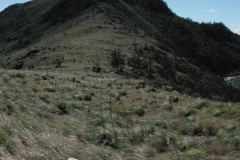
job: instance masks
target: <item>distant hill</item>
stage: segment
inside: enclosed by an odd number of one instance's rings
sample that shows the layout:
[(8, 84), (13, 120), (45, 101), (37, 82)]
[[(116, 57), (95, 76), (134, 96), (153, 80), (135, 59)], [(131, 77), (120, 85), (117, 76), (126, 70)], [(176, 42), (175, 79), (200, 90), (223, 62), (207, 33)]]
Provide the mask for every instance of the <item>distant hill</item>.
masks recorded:
[[(240, 36), (232, 32), (222, 23), (197, 23), (190, 19), (185, 19), (178, 16), (170, 9), (164, 1), (160, 0), (44, 0), (34, 0), (23, 4), (12, 5), (0, 13), (0, 53), (1, 55), (0, 66), (7, 69), (58, 70), (82, 71), (84, 69), (92, 67), (99, 57), (99, 62), (104, 72), (110, 72), (112, 69), (110, 56), (112, 51), (119, 48), (122, 51), (124, 63), (122, 64), (124, 68), (123, 75), (138, 78), (149, 79), (157, 87), (170, 86), (179, 91), (194, 96), (199, 96), (222, 101), (240, 101), (240, 94), (239, 90), (231, 87), (221, 77), (227, 74), (240, 70)], [(62, 63), (55, 68), (60, 59)]]

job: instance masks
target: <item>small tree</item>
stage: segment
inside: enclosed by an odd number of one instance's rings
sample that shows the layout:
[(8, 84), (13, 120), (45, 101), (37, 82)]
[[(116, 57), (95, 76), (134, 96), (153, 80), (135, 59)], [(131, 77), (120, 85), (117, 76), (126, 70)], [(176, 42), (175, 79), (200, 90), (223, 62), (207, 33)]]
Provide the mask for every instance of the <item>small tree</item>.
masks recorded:
[(125, 54), (124, 56), (119, 48), (114, 50), (111, 52), (111, 65), (116, 68), (119, 68), (122, 73), (123, 69), (123, 68), (125, 64)]

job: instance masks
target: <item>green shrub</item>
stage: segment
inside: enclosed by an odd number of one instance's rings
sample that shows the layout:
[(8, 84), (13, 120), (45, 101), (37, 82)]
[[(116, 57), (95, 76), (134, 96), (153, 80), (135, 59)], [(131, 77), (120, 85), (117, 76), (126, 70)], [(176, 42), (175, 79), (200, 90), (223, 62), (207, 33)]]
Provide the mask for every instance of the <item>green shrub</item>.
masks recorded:
[(168, 149), (168, 141), (165, 135), (155, 135), (157, 136), (153, 136), (150, 141), (151, 146), (157, 150), (159, 152), (166, 152)]

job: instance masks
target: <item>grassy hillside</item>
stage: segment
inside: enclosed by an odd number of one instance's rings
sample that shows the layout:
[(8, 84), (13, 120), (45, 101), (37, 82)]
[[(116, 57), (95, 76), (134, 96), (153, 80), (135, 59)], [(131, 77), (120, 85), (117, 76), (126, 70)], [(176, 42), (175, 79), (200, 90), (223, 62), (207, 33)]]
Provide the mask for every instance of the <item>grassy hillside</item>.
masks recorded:
[[(239, 70), (240, 40), (239, 36), (233, 33), (225, 27), (223, 23), (205, 24), (200, 24), (188, 19), (184, 19), (177, 16), (170, 10), (165, 2), (160, 0), (138, 1), (125, 1), (121, 0), (117, 1), (87, 1), (83, 0), (79, 1), (57, 1), (53, 0), (49, 1), (40, 1), (36, 0), (24, 4), (14, 5), (1, 12), (0, 19), (7, 16), (7, 21), (1, 21), (1, 51), (2, 57), (0, 64), (2, 68), (15, 69), (54, 69), (57, 61), (61, 60), (62, 67), (58, 68), (64, 70), (81, 70), (85, 67), (92, 68), (96, 60), (96, 54), (99, 55), (102, 68), (107, 72), (112, 70), (110, 55), (112, 51), (119, 48), (125, 57), (124, 60), (124, 75), (134, 75), (134, 77), (150, 78), (154, 80), (156, 86), (160, 87), (166, 85), (173, 86), (176, 90), (189, 95), (223, 101), (240, 101), (240, 95), (239, 90), (232, 88), (219, 77)], [(16, 17), (17, 19), (16, 23), (10, 23)], [(37, 15), (31, 14), (37, 11)], [(7, 14), (12, 11), (14, 14)]]
[(72, 157), (80, 160), (91, 159), (177, 159), (234, 160), (239, 158), (240, 135), (240, 104), (240, 89), (233, 88), (223, 80), (223, 76), (239, 70), (240, 40), (239, 35), (233, 33), (221, 23), (197, 23), (191, 20), (179, 17), (161, 0), (67, 0), (34, 0), (26, 3), (14, 5), (9, 7), (0, 13), (0, 64), (1, 68), (0, 73), (0, 115), (0, 159), (66, 159)]
[(31, 71), (1, 70), (0, 72), (1, 76), (0, 80), (4, 87), (1, 87), (1, 100), (0, 111), (1, 109), (0, 140), (1, 159), (5, 158), (12, 159), (65, 159), (72, 157), (80, 159), (177, 159), (177, 155), (181, 159), (219, 159), (224, 160), (233, 159), (238, 159), (240, 142), (239, 137), (240, 130), (239, 129), (239, 104), (231, 103), (223, 103), (212, 101), (205, 99), (195, 98), (175, 92), (168, 92), (163, 89), (155, 89), (146, 82), (145, 88), (138, 88), (140, 81), (132, 79), (124, 79), (120, 76), (113, 74), (101, 74), (89, 72), (77, 73), (66, 72), (68, 73)]

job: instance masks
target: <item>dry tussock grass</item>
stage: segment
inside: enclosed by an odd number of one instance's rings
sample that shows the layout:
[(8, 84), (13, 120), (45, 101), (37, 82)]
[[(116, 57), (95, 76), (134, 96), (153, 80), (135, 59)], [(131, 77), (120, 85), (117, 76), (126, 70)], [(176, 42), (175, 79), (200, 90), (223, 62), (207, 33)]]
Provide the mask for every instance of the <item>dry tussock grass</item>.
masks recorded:
[[(172, 137), (176, 140), (176, 144), (186, 144), (187, 148), (183, 151), (181, 146), (177, 146), (177, 151), (181, 159), (190, 159), (195, 156), (207, 157), (209, 159), (235, 159), (239, 156), (238, 147), (228, 143), (227, 145), (220, 139), (224, 136), (227, 136), (228, 131), (239, 133), (240, 122), (236, 119), (239, 114), (239, 104), (215, 102), (203, 99), (196, 99), (188, 96), (173, 92), (167, 92), (158, 88), (156, 92), (149, 91), (150, 85), (145, 88), (137, 89), (134, 87), (138, 84), (138, 80), (130, 79), (123, 79), (119, 76), (113, 75), (109, 78), (104, 78), (108, 75), (89, 73), (75, 73), (28, 71), (0, 70), (1, 77), (0, 80), (1, 85), (0, 92), (0, 127), (4, 133), (0, 137), (4, 139), (0, 143), (0, 151), (1, 159), (66, 159), (70, 157), (81, 159), (176, 159), (176, 153)], [(154, 137), (158, 137), (164, 136), (168, 141), (168, 146), (165, 152), (160, 152), (152, 145)], [(166, 110), (162, 104), (170, 102), (171, 97), (178, 97), (179, 101), (172, 103), (174, 110)], [(109, 139), (103, 139), (103, 125), (100, 110), (100, 104), (102, 107), (102, 113), (104, 121), (105, 133), (109, 135)], [(216, 116), (211, 113), (215, 109), (225, 109), (226, 107), (229, 111), (223, 110), (225, 113)], [(182, 114), (182, 111), (195, 110), (195, 114)], [(112, 103), (111, 105), (113, 124), (111, 120), (110, 107), (109, 101), (112, 95)], [(118, 147), (114, 149), (107, 143), (113, 142)], [(220, 135), (219, 130), (225, 130), (224, 135)], [(163, 145), (160, 142), (155, 145)]]

